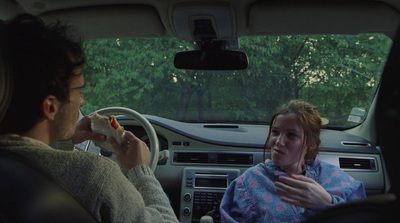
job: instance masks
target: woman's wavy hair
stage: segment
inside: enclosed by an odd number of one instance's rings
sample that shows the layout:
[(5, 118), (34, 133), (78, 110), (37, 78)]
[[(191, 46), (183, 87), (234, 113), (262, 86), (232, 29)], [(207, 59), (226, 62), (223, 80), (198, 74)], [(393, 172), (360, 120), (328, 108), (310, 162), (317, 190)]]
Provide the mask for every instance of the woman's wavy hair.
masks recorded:
[(305, 156), (305, 162), (308, 166), (313, 163), (319, 151), (319, 146), (321, 142), (320, 137), (320, 133), (322, 125), (321, 117), (318, 111), (317, 112), (317, 107), (307, 102), (300, 100), (292, 100), (283, 105), (272, 117), (270, 123), (271, 126), (269, 130), (268, 136), (266, 142), (264, 146), (264, 161), (265, 159), (265, 153), (267, 149), (270, 150), (270, 144), (269, 142), (272, 128), (271, 127), (278, 115), (282, 115), (291, 114), (295, 114), (299, 121), (301, 125), (304, 132), (304, 139), (303, 143), (307, 147), (314, 144), (317, 145), (315, 149), (307, 152)]

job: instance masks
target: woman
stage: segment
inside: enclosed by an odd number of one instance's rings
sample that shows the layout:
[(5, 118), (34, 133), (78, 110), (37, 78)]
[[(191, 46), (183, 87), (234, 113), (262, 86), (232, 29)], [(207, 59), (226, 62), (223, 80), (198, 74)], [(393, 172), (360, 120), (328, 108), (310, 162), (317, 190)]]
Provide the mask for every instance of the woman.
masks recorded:
[(273, 115), (267, 140), (265, 144), (265, 149), (270, 149), (272, 158), (249, 169), (242, 175), (230, 184), (222, 200), (220, 209), (222, 222), (300, 222), (306, 219), (311, 214), (329, 206), (366, 197), (365, 190), (362, 182), (357, 181), (337, 167), (320, 161), (316, 158), (320, 141), (321, 118), (314, 105), (299, 100), (293, 100), (286, 104)]

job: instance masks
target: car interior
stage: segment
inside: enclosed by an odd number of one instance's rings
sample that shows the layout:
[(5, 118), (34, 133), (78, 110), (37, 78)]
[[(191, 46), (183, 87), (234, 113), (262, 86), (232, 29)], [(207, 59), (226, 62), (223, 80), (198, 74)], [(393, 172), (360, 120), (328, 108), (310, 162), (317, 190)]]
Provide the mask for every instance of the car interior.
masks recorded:
[[(249, 70), (248, 75), (254, 75), (255, 59), (245, 46), (262, 47), (252, 38), (273, 37), (278, 42), (300, 36), (308, 36), (310, 42), (338, 35), (349, 41), (338, 44), (363, 46), (367, 53), (361, 53), (359, 66), (349, 67), (354, 61), (350, 53), (344, 53), (346, 63), (339, 62), (341, 69), (354, 73), (354, 81), (368, 79), (364, 86), (374, 86), (370, 92), (354, 90), (344, 96), (327, 92), (326, 101), (336, 100), (337, 106), (329, 107), (323, 114), (325, 123), (321, 133), (321, 144), (318, 159), (339, 167), (355, 179), (363, 182), (368, 198), (325, 210), (310, 218), (308, 222), (396, 222), (399, 217), (399, 183), (396, 149), (400, 123), (400, 0), (330, 0), (326, 1), (306, 0), (213, 0), (146, 0), (113, 0), (68, 0), (0, 0), (0, 30), (4, 23), (23, 13), (34, 14), (49, 24), (58, 20), (68, 22), (77, 28), (87, 48), (88, 63), (96, 64), (86, 70), (94, 80), (94, 72), (101, 64), (95, 60), (107, 52), (91, 53), (89, 46), (105, 45), (110, 42), (100, 42), (106, 38), (119, 46), (131, 44), (123, 39), (137, 39), (143, 52), (156, 49), (161, 54), (176, 44), (179, 49), (161, 59), (170, 60), (168, 65), (160, 64), (159, 70), (163, 70), (165, 66), (171, 66), (184, 73), (195, 70), (198, 79), (208, 72), (225, 72), (236, 75)], [(116, 115), (119, 123), (148, 144), (151, 150), (151, 167), (169, 198), (173, 209), (180, 222), (203, 222), (211, 218), (213, 222), (220, 222), (219, 204), (228, 185), (250, 167), (263, 162), (268, 153), (263, 150), (269, 127), (270, 115), (256, 115), (265, 121), (255, 123), (252, 119), (240, 118), (222, 121), (222, 112), (232, 112), (231, 117), (243, 117), (243, 111), (236, 111), (230, 107), (209, 116), (193, 117), (174, 111), (181, 103), (172, 104), (175, 94), (168, 95), (156, 84), (152, 87), (168, 97), (160, 99), (159, 95), (147, 89), (151, 79), (160, 78), (160, 84), (167, 82), (152, 71), (145, 82), (134, 82), (143, 88), (134, 91), (147, 96), (144, 101), (134, 102), (136, 98), (129, 95), (130, 84), (116, 87), (120, 100), (111, 97), (111, 93), (96, 89), (106, 77), (99, 78), (92, 97), (81, 110), (81, 116), (95, 112), (105, 115)], [(3, 152), (0, 156), (0, 222), (65, 222), (97, 222), (64, 186), (41, 171), (28, 161)], [(0, 122), (11, 98), (13, 80), (3, 50), (3, 42), (0, 35)], [(117, 162), (115, 155), (103, 150), (90, 141), (75, 145), (76, 152), (90, 152), (109, 157)], [(249, 93), (238, 86), (233, 86), (235, 99), (250, 110)], [(248, 86), (258, 95), (274, 94), (273, 88), (281, 88), (284, 96), (285, 87), (283, 78), (264, 91), (252, 85)], [(361, 41), (351, 41), (356, 35), (370, 34), (366, 40), (379, 39), (383, 42), (368, 46)], [(147, 67), (155, 67), (158, 63), (147, 65), (138, 61), (133, 52), (131, 58), (123, 58), (130, 63), (144, 64), (137, 73), (145, 75)], [(382, 59), (374, 77), (359, 71)], [(218, 86), (222, 83), (215, 81), (218, 94), (224, 100), (230, 103), (229, 92)], [(304, 73), (309, 69), (315, 72), (328, 69), (305, 62), (304, 68), (297, 70)], [(355, 100), (364, 97), (367, 104), (339, 107), (347, 100)], [(271, 103), (267, 101), (261, 109), (274, 111), (282, 101)], [(342, 122), (338, 117), (328, 112), (335, 109), (347, 110)], [(174, 84), (182, 82), (180, 74), (168, 71)], [(309, 79), (302, 87), (319, 82), (311, 71)], [(46, 196), (57, 197), (58, 205), (46, 202)], [(300, 94), (310, 97), (321, 93), (312, 93), (300, 90)], [(161, 108), (153, 109), (165, 113), (152, 113), (152, 104), (159, 104)], [(268, 77), (268, 67), (262, 67), (259, 72)], [(322, 98), (316, 106), (324, 108), (326, 102)], [(263, 50), (273, 52), (275, 46), (270, 45)], [(180, 103), (188, 93), (182, 90)], [(184, 43), (196, 44), (195, 48), (186, 47)], [(226, 73), (217, 73), (217, 77), (227, 77)], [(240, 82), (246, 87), (248, 76)], [(193, 102), (187, 104), (189, 114)], [(342, 78), (343, 84), (351, 79)], [(219, 102), (209, 106), (219, 107)], [(297, 59), (296, 65), (303, 62)], [(103, 103), (95, 104), (97, 99)]]

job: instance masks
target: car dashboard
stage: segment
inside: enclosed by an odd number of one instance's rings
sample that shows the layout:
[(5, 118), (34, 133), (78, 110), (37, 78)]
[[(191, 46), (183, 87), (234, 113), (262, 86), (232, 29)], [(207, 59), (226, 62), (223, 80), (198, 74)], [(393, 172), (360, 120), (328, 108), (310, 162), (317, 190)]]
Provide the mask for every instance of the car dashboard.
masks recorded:
[[(171, 204), (180, 222), (200, 222), (200, 218), (205, 215), (213, 216), (214, 222), (219, 222), (219, 207), (220, 201), (229, 183), (239, 176), (248, 168), (263, 162), (269, 154), (263, 149), (268, 131), (268, 125), (231, 124), (198, 124), (179, 122), (154, 116), (144, 115), (153, 126), (159, 139), (160, 151), (159, 161), (155, 171), (155, 175), (170, 198)], [(382, 156), (379, 148), (362, 138), (343, 131), (324, 129), (321, 132), (321, 142), (319, 154), (317, 158), (328, 163), (338, 166), (354, 178), (363, 182), (368, 196), (384, 193), (388, 188)], [(145, 131), (136, 121), (124, 116), (119, 116), (118, 121), (127, 130), (131, 131), (139, 138), (149, 144), (149, 140)], [(79, 150), (101, 154), (100, 148), (89, 142), (85, 142), (75, 147)], [(110, 158), (116, 160), (115, 155), (108, 154)]]

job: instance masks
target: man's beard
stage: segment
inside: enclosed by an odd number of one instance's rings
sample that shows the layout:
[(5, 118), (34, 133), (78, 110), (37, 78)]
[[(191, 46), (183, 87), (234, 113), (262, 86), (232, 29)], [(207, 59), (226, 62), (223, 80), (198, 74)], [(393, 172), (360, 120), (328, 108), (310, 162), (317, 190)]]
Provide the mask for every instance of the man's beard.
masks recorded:
[(69, 116), (65, 108), (65, 104), (61, 104), (59, 111), (56, 115), (51, 127), (52, 129), (52, 141), (64, 140), (68, 140), (72, 138), (75, 132), (75, 122), (73, 122), (77, 120), (71, 120), (71, 116)]

